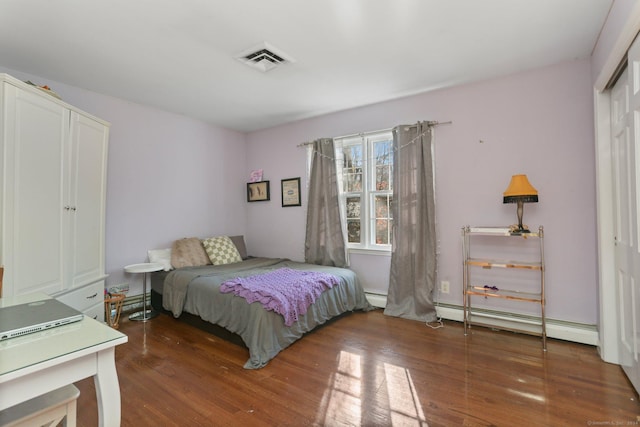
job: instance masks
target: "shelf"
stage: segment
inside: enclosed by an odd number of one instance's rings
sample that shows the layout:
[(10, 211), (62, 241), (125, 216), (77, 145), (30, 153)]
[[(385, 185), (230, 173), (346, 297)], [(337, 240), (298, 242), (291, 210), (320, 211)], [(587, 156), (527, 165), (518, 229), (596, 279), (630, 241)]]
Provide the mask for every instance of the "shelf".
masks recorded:
[(499, 298), (517, 301), (541, 303), (543, 300), (542, 293), (537, 293), (525, 292), (514, 290), (500, 290), (488, 288), (481, 286), (469, 286), (466, 290), (466, 294), (486, 297)]
[[(475, 326), (478, 326), (501, 330), (509, 331), (537, 336), (544, 338), (544, 334), (541, 322), (531, 321), (509, 318), (474, 312), (471, 316), (477, 318), (478, 320), (473, 319), (469, 321)], [(521, 325), (518, 327), (513, 327), (514, 322)]]
[(495, 267), (500, 268), (514, 268), (536, 270), (542, 270), (542, 266), (541, 262), (531, 262), (515, 261), (497, 260), (493, 260), (473, 258), (466, 259), (466, 264), (469, 265), (478, 266), (483, 268), (488, 269)]
[(537, 238), (542, 236), (541, 229), (537, 231), (533, 231), (526, 233), (512, 232), (510, 227), (482, 227), (468, 227), (467, 233), (471, 235), (480, 236), (494, 236), (517, 237), (524, 237), (522, 238), (532, 237)]

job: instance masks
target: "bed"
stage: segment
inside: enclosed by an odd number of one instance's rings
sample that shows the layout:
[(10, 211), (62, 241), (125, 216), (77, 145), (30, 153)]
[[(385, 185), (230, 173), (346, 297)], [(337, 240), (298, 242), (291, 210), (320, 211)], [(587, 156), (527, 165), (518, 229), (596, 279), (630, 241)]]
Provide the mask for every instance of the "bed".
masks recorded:
[[(368, 302), (355, 273), (348, 269), (308, 264), (277, 258), (249, 258), (239, 262), (223, 265), (209, 265), (178, 268), (169, 272), (152, 273), (152, 304), (154, 308), (169, 312), (176, 318), (195, 316), (211, 324), (217, 325), (240, 337), (249, 351), (249, 358), (243, 367), (247, 369), (258, 369), (263, 367), (281, 351), (299, 339), (306, 333), (334, 318), (355, 310), (369, 311), (373, 308)], [(287, 327), (284, 316), (273, 311), (265, 309), (259, 301), (248, 303), (246, 299), (233, 293), (223, 293), (220, 288), (223, 283), (238, 278), (247, 278), (270, 273), (282, 269), (330, 274), (338, 278), (338, 284), (321, 292), (305, 313), (300, 315), (297, 320)]]

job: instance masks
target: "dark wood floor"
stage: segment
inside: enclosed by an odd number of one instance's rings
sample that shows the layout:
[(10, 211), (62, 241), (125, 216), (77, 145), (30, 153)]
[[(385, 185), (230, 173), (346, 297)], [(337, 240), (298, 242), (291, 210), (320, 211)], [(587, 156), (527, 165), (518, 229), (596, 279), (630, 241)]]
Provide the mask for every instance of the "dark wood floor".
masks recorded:
[[(146, 323), (122, 321), (120, 330), (129, 336), (129, 342), (116, 348), (116, 360), (122, 396), (122, 426), (475, 426), (547, 426), (640, 425), (640, 402), (619, 366), (602, 362), (594, 347), (554, 340), (549, 340), (547, 353), (542, 352), (539, 338), (478, 328), (466, 339), (458, 322), (445, 322), (445, 328), (432, 329), (422, 323), (384, 316), (380, 310), (367, 313), (357, 312), (338, 319), (311, 333), (282, 352), (262, 370), (246, 370), (242, 367), (248, 357), (248, 351), (242, 347), (175, 320), (164, 314)], [(76, 384), (82, 392), (78, 402), (78, 426), (97, 426), (97, 410), (93, 380), (87, 379)]]

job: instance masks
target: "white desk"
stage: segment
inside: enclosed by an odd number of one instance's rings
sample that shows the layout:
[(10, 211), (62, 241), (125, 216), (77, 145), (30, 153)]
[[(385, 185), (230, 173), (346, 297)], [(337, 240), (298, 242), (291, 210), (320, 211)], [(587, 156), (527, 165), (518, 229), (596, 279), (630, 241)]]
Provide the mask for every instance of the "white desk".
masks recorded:
[[(96, 389), (99, 417), (99, 425), (105, 427), (119, 426), (121, 415), (120, 390), (115, 365), (115, 346), (127, 342), (127, 336), (95, 320), (85, 316), (82, 321), (36, 333), (14, 338), (0, 342), (0, 411), (63, 386), (93, 376)], [(31, 294), (8, 298), (0, 298), (0, 307), (51, 298), (44, 294)]]

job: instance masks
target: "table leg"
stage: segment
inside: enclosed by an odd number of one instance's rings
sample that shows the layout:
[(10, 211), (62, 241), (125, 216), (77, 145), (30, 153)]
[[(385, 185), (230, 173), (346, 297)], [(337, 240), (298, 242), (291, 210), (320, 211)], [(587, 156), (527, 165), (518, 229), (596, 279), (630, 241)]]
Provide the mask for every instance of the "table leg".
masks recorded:
[(146, 299), (147, 291), (147, 275), (146, 271), (143, 275), (143, 310), (132, 314), (129, 317), (130, 320), (139, 321), (146, 321), (153, 318), (159, 314), (152, 308), (147, 309), (147, 297)]
[(119, 383), (115, 366), (115, 348), (112, 347), (97, 353), (97, 372), (94, 376), (94, 381), (96, 392), (99, 421), (99, 427), (116, 427), (120, 426), (121, 418), (121, 401)]

